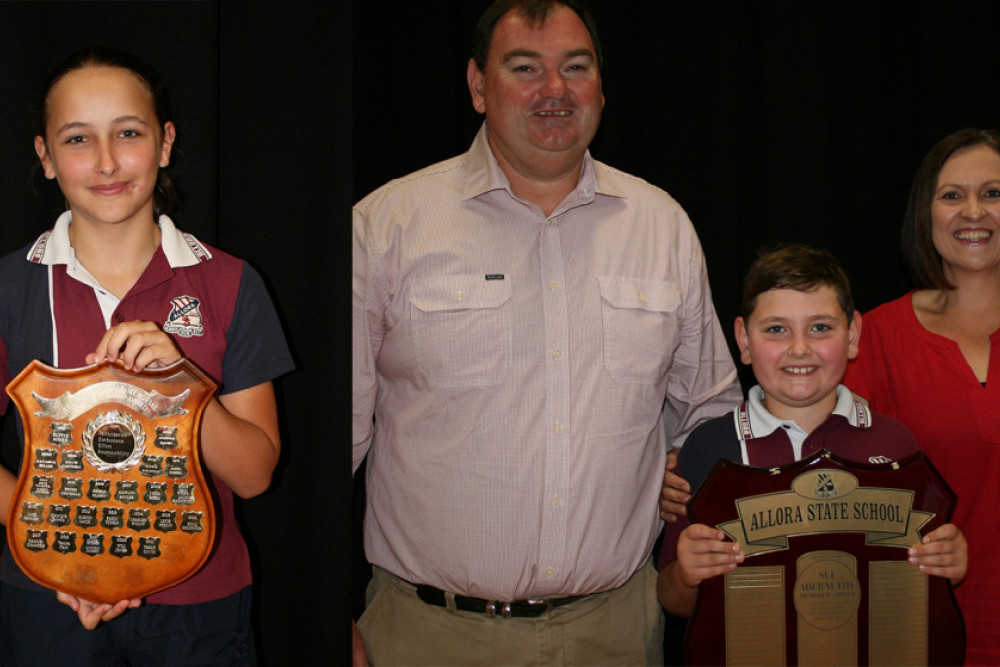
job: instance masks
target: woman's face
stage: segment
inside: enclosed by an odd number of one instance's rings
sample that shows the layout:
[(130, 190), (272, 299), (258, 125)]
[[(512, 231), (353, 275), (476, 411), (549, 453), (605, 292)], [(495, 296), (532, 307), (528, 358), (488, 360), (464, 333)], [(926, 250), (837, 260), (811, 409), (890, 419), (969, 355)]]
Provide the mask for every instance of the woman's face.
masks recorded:
[(944, 263), (945, 276), (950, 279), (964, 271), (980, 271), (1000, 268), (1000, 153), (985, 145), (974, 145), (956, 151), (944, 164), (939, 174), (931, 208), (933, 242)]
[(137, 76), (127, 69), (104, 66), (89, 66), (66, 73), (50, 90), (46, 103), (47, 120), (44, 137), (35, 137), (35, 147), (47, 178), (57, 180), (73, 214), (74, 223), (120, 224), (136, 221), (152, 221), (153, 197), (159, 168), (167, 166), (175, 133), (173, 125), (168, 123), (161, 127), (156, 116), (151, 93)]

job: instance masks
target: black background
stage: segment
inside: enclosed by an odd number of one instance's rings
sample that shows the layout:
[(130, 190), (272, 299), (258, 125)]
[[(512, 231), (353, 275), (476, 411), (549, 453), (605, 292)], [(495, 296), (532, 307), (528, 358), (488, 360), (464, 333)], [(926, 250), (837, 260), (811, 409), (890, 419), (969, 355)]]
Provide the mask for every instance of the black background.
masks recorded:
[[(322, 652), (335, 664), (347, 660), (347, 616), (358, 611), (366, 571), (358, 542), (360, 486), (349, 477), (348, 257), (350, 204), (386, 181), (466, 150), (481, 122), (470, 106), (464, 78), (473, 24), (486, 3), (479, 0), (276, 2), (187, 1), (183, 2), (0, 2), (0, 203), (0, 253), (21, 247), (51, 225), (62, 204), (55, 186), (31, 174), (35, 97), (47, 71), (61, 56), (84, 45), (103, 42), (133, 51), (162, 70), (171, 90), (179, 136), (172, 172), (184, 199), (175, 219), (181, 228), (252, 262), (268, 280), (286, 327), (299, 369), (278, 383), (284, 453), (271, 491), (241, 505), (258, 581), (257, 633), (266, 665), (314, 664)], [(644, 178), (670, 192), (688, 212), (703, 242), (717, 309), (728, 336), (737, 310), (743, 273), (761, 246), (783, 239), (824, 246), (841, 258), (863, 311), (902, 294), (910, 287), (897, 252), (899, 223), (916, 164), (933, 142), (961, 126), (1000, 126), (1000, 57), (996, 37), (998, 6), (993, 0), (796, 2), (775, 0), (598, 0), (592, 4), (606, 52), (603, 84), (608, 104), (592, 152), (596, 158)]]

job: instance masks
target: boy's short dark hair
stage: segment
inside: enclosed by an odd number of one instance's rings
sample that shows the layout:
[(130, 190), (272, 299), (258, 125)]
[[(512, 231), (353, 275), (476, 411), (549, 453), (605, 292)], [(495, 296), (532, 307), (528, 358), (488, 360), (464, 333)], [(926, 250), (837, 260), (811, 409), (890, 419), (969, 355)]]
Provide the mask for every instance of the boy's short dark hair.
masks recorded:
[(756, 306), (757, 298), (760, 294), (775, 289), (791, 289), (799, 291), (810, 291), (825, 285), (833, 288), (848, 322), (852, 320), (855, 308), (848, 278), (836, 257), (825, 250), (798, 243), (787, 243), (761, 252), (748, 271), (745, 279), (741, 313), (744, 320), (748, 321)]

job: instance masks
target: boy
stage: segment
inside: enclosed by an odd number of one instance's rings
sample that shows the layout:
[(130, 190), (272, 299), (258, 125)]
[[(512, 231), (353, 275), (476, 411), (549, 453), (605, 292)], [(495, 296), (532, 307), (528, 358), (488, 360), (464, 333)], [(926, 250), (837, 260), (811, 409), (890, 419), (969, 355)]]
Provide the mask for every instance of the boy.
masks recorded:
[[(848, 361), (857, 355), (862, 319), (854, 310), (848, 279), (836, 259), (828, 252), (801, 245), (787, 245), (761, 255), (750, 268), (745, 281), (741, 316), (735, 320), (735, 336), (743, 363), (751, 364), (758, 383), (733, 415), (717, 418), (699, 426), (689, 437), (680, 453), (679, 467), (694, 490), (700, 485), (720, 457), (754, 466), (779, 466), (807, 457), (825, 448), (847, 459), (880, 463), (898, 460), (919, 450), (912, 435), (900, 422), (880, 414), (873, 414), (841, 383)], [(661, 562), (677, 558), (660, 569), (657, 585), (659, 601), (670, 614), (689, 617), (693, 610), (700, 582), (735, 569), (745, 559), (737, 544), (727, 540), (721, 530), (701, 524), (689, 524), (684, 516), (668, 527)], [(928, 574), (950, 578), (953, 586), (961, 582), (967, 569), (967, 547), (962, 533), (952, 524), (946, 524), (927, 534), (909, 553), (909, 561)]]

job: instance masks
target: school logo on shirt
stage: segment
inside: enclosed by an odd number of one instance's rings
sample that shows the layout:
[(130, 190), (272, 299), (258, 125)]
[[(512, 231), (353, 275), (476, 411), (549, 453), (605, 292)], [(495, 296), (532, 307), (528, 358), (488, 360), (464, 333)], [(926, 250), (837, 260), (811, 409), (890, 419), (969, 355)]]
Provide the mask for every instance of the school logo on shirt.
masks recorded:
[(179, 335), (183, 337), (201, 336), (205, 333), (202, 324), (202, 316), (199, 309), (200, 305), (200, 299), (185, 295), (170, 299), (171, 310), (166, 321), (162, 327), (165, 332)]

